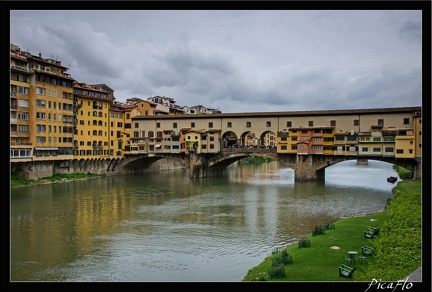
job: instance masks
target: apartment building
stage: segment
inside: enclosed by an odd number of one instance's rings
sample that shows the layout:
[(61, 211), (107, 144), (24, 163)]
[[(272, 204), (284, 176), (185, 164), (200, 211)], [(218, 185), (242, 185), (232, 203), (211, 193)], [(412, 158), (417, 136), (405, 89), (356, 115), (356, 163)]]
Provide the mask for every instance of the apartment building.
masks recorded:
[[(76, 120), (77, 120), (74, 138), (74, 149), (73, 154), (75, 159), (92, 159), (107, 158), (114, 155), (114, 150), (111, 145), (110, 136), (111, 124), (115, 124), (114, 121), (110, 121), (110, 106), (113, 100), (108, 98), (108, 93), (100, 88), (93, 87), (90, 84), (74, 82), (74, 98), (76, 109)], [(123, 125), (122, 120), (120, 125)]]
[(31, 170), (38, 165), (40, 169), (39, 175), (51, 175), (50, 169), (55, 167), (58, 172), (62, 172), (62, 168), (66, 166), (65, 162), (73, 158), (74, 117), (73, 96), (73, 84), (74, 80), (67, 72), (68, 68), (62, 66), (60, 61), (49, 58), (43, 58), (40, 54), (36, 56), (21, 50), (18, 46), (11, 44), (10, 57), (11, 74), (10, 87), (11, 121), (10, 126), (11, 162), (15, 162), (12, 169), (18, 173), (28, 172), (24, 168), (28, 164), (19, 164), (30, 162), (28, 168)]

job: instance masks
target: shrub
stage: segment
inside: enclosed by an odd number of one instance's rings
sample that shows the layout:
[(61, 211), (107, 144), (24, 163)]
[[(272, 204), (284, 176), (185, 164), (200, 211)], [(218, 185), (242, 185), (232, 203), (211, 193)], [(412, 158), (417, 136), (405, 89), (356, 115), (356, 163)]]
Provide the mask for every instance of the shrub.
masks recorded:
[(293, 262), (292, 256), (290, 255), (289, 254), (285, 249), (284, 251), (282, 251), (281, 259), (282, 263), (283, 264), (285, 265)]
[(302, 238), (300, 241), (299, 239), (298, 246), (299, 248), (310, 247), (310, 240), (306, 237)]
[(326, 227), (324, 226), (326, 225), (320, 226), (317, 225), (312, 232), (312, 236), (321, 235), (325, 234)]
[(272, 265), (272, 267), (268, 270), (268, 274), (270, 278), (282, 278), (286, 277), (286, 275), (285, 266), (282, 264), (278, 264), (276, 265)]

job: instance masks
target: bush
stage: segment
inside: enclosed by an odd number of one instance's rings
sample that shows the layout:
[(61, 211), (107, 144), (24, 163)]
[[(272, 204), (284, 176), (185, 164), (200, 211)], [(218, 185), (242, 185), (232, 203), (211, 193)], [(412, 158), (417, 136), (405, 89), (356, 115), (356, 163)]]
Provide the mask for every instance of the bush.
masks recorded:
[(282, 251), (281, 261), (283, 265), (289, 264), (293, 262), (292, 256), (290, 255), (289, 254), (285, 249), (284, 251)]
[(275, 264), (277, 265), (272, 265), (272, 267), (268, 270), (268, 274), (270, 278), (282, 278), (286, 277), (286, 275), (285, 266), (282, 264)]
[(298, 243), (298, 246), (299, 248), (310, 247), (310, 240), (306, 237), (302, 238)]
[(312, 236), (321, 235), (325, 234), (326, 226), (325, 228), (325, 224), (324, 226), (315, 226), (314, 230), (312, 232)]

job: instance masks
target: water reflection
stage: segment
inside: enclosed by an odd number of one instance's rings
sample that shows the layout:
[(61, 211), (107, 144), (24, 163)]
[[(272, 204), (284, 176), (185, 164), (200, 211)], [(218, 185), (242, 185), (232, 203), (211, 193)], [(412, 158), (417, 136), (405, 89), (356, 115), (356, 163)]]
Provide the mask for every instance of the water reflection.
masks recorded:
[(187, 171), (170, 171), (153, 174), (109, 177), (68, 183), (11, 189), (11, 281), (236, 281), (241, 281), (249, 269), (258, 264), (276, 247), (282, 247), (296, 241), (311, 231), (315, 225), (332, 222), (345, 216), (382, 210), (387, 198), (392, 197), (391, 189), (394, 185), (386, 181), (386, 177), (397, 175), (390, 164), (372, 161), (367, 165), (357, 165), (354, 160), (326, 168), (326, 180), (317, 182), (294, 182), (294, 172), (290, 169), (281, 167), (275, 162), (258, 165), (233, 165), (229, 167), (227, 177), (205, 179), (201, 178), (189, 179)]

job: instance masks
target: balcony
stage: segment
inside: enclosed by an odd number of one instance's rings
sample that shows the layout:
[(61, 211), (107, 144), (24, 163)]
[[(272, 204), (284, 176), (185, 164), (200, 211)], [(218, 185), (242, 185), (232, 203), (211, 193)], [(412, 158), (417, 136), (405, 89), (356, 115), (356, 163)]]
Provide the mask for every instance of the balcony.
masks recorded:
[(27, 74), (32, 74), (33, 72), (25, 67), (13, 65), (11, 65), (11, 71), (24, 73)]

